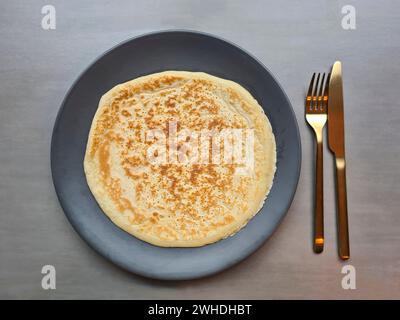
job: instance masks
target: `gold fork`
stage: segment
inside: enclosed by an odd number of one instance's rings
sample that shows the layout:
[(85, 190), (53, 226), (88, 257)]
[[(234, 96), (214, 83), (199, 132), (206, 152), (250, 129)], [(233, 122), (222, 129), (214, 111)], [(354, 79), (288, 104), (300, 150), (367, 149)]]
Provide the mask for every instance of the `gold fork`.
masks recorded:
[(322, 78), (320, 83), (320, 74), (319, 72), (315, 81), (316, 74), (314, 73), (312, 77), (306, 99), (305, 106), (306, 121), (313, 128), (316, 138), (317, 145), (316, 156), (316, 175), (315, 206), (314, 229), (314, 252), (321, 253), (324, 247), (324, 234), (323, 205), (323, 130), (327, 120), (328, 94), (329, 82), (330, 74), (328, 74), (325, 82), (325, 73), (322, 74)]

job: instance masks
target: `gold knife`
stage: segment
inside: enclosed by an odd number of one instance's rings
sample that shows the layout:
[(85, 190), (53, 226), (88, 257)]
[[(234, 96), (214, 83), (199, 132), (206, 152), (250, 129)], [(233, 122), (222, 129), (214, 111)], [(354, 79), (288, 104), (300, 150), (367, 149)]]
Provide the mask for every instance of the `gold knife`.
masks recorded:
[(343, 94), (342, 74), (341, 61), (336, 61), (333, 66), (330, 79), (329, 88), (328, 113), (328, 141), (329, 147), (335, 157), (336, 171), (337, 216), (338, 222), (339, 255), (342, 260), (346, 260), (350, 258), (348, 223), (347, 204), (346, 177), (345, 150), (344, 125)]

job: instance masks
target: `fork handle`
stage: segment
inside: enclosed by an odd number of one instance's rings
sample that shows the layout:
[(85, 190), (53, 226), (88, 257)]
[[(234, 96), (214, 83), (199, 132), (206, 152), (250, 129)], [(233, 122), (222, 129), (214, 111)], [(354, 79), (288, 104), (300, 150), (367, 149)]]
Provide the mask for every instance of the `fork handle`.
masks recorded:
[(336, 169), (337, 181), (336, 185), (337, 201), (337, 208), (338, 230), (339, 252), (339, 256), (342, 260), (346, 260), (350, 258), (349, 239), (348, 223), (347, 202), (346, 177), (346, 168), (344, 156), (343, 158), (336, 157)]
[(317, 134), (317, 139), (316, 162), (316, 179), (315, 202), (315, 206), (314, 229), (314, 253), (322, 253), (324, 246), (324, 225), (323, 210), (324, 212), (323, 203), (323, 145), (322, 134)]

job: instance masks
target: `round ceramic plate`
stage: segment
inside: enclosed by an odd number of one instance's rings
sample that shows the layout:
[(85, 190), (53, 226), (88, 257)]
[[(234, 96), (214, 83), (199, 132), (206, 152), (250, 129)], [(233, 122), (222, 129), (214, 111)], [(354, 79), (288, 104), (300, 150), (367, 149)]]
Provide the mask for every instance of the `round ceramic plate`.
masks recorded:
[[(108, 259), (125, 269), (144, 276), (160, 279), (187, 279), (198, 278), (218, 272), (231, 266), (246, 258), (264, 243), (277, 227), (279, 223), (286, 213), (294, 196), (299, 177), (301, 160), (301, 146), (297, 123), (288, 98), (270, 72), (256, 59), (235, 45), (224, 40), (203, 33), (184, 31), (164, 31), (145, 35), (131, 39), (111, 49), (100, 57), (82, 73), (65, 97), (54, 126), (51, 149), (51, 167), (54, 184), (60, 202), (68, 219), (80, 236), (94, 249)], [(201, 71), (239, 83), (251, 93), (264, 109), (271, 123), (277, 144), (277, 168), (272, 189), (262, 209), (244, 228), (234, 235), (216, 243), (197, 248), (165, 248), (154, 246), (140, 240), (120, 229), (103, 213), (88, 187), (83, 168), (83, 162), (89, 130), (100, 98), (106, 91), (118, 84), (145, 75), (165, 70)]]

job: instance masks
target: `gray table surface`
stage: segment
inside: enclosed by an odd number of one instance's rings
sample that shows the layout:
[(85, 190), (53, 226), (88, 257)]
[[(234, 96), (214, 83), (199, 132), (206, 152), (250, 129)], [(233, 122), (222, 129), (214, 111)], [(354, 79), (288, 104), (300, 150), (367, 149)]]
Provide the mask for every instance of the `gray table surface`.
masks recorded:
[[(400, 298), (400, 106), (398, 102), (400, 66), (400, 2), (364, 0), (326, 1), (183, 1), (49, 1), (56, 8), (57, 29), (48, 31), (41, 29), (41, 9), (48, 1), (1, 1), (0, 7), (0, 298), (41, 299), (82, 298), (175, 299), (234, 298), (280, 299), (285, 298), (305, 299)], [(151, 31), (173, 28), (193, 29), (212, 33), (236, 43), (258, 57), (273, 73), (289, 96), (298, 119), (302, 142), (303, 163), (299, 185), (293, 204), (283, 222), (269, 241), (246, 261), (217, 275), (195, 281), (169, 282), (149, 280), (123, 271), (93, 251), (80, 239), (66, 219), (57, 200), (51, 178), (49, 156), (52, 127), (61, 102), (68, 89), (83, 69), (101, 53), (125, 39)], [(313, 142), (311, 133), (303, 119), (303, 99), (312, 71), (326, 71), (337, 58), (343, 62), (345, 83), (348, 204), (350, 216), (352, 259), (344, 264), (337, 259), (335, 225), (334, 173), (331, 153), (325, 152), (325, 182), (326, 248), (324, 254), (316, 255), (311, 251), (313, 170)], [(57, 273), (57, 290), (43, 290), (41, 286), (41, 267), (47, 264), (55, 265)], [(356, 9), (356, 30), (344, 30), (341, 26), (341, 7), (351, 3)], [(341, 268), (347, 264), (354, 265), (357, 273), (356, 290), (343, 290)]]

